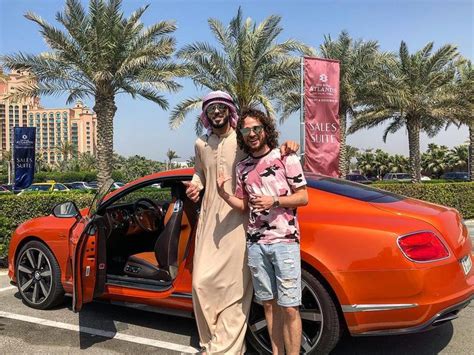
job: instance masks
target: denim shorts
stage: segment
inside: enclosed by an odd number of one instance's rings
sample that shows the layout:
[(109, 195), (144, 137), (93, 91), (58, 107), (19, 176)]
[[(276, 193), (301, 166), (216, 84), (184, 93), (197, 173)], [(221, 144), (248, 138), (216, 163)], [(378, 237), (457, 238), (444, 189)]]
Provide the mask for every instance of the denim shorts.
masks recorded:
[(301, 305), (301, 271), (300, 248), (299, 243), (293, 242), (289, 243), (283, 242), (272, 244), (261, 244), (254, 242), (247, 242), (248, 252), (248, 262), (251, 272), (255, 295), (258, 300), (263, 301), (268, 301), (276, 298), (279, 306), (292, 307)]

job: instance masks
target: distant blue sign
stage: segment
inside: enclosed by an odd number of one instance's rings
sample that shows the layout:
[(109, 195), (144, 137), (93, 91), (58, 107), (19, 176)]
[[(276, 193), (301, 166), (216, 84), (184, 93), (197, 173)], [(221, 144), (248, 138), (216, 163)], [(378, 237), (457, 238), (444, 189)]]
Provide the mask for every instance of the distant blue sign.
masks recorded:
[(36, 128), (32, 127), (14, 127), (14, 145), (13, 150), (15, 178), (14, 185), (15, 189), (23, 189), (28, 187), (32, 184), (34, 176), (35, 160), (35, 148)]

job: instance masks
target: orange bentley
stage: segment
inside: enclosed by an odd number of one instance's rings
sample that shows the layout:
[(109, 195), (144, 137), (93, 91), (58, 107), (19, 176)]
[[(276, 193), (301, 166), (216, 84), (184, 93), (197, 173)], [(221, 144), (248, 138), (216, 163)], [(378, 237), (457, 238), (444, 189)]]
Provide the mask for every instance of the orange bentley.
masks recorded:
[[(364, 185), (307, 173), (309, 204), (298, 210), (301, 232), (302, 284), (302, 305), (300, 309), (303, 323), (302, 351), (306, 353), (327, 353), (335, 346), (344, 330), (355, 336), (398, 334), (422, 331), (452, 320), (474, 297), (474, 273), (472, 269), (471, 243), (467, 228), (456, 210), (393, 194)], [(192, 316), (191, 282), (194, 239), (200, 206), (186, 198), (183, 182), (191, 179), (193, 169), (182, 169), (145, 176), (112, 192), (99, 191), (91, 207), (80, 211), (72, 201), (56, 205), (49, 216), (32, 219), (20, 225), (14, 233), (9, 250), (9, 277), (17, 285), (24, 303), (33, 308), (46, 309), (62, 301), (64, 295), (72, 295), (74, 311), (80, 311), (83, 304), (98, 298), (115, 303), (182, 315)], [(248, 321), (248, 341), (260, 352), (270, 352), (270, 346), (262, 306), (254, 302)]]

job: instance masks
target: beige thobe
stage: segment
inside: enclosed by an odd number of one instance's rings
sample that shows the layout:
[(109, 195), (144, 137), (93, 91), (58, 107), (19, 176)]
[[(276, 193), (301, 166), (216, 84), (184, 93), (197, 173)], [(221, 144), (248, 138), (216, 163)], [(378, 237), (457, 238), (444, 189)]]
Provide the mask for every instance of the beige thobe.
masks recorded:
[(246, 156), (238, 147), (235, 130), (226, 134), (219, 136), (213, 134), (198, 138), (195, 145), (195, 174), (192, 181), (201, 188), (205, 187), (197, 230), (193, 266), (193, 304), (199, 332), (201, 345), (206, 347), (208, 354), (243, 354), (245, 349), (245, 338), (247, 319), (253, 292), (250, 274), (247, 264), (245, 229), (248, 214), (233, 209), (217, 194), (217, 174), (221, 170), (233, 179), (226, 182), (225, 190), (231, 193), (235, 190), (235, 165)]

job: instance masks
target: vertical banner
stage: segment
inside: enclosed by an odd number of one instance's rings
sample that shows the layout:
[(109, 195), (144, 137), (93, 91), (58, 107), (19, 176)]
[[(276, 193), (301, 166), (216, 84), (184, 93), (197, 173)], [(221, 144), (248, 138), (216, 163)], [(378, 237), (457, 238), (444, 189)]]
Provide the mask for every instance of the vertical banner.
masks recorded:
[(36, 128), (32, 127), (14, 127), (14, 140), (13, 153), (15, 177), (14, 185), (15, 189), (22, 189), (26, 188), (32, 184), (34, 176), (35, 158), (35, 144)]
[(339, 112), (339, 86), (340, 70), (339, 61), (315, 58), (304, 57), (304, 111), (305, 139), (304, 170), (335, 177), (339, 176), (340, 127), (338, 114)]

